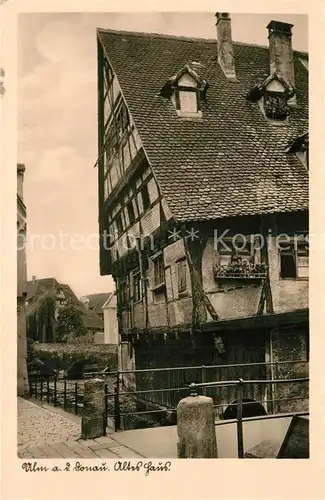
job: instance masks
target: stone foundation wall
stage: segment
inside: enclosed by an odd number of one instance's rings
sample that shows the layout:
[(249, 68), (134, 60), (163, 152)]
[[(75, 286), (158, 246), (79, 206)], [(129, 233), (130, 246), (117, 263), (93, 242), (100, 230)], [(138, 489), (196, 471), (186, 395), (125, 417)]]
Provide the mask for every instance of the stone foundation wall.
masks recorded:
[[(273, 366), (273, 375), (275, 379), (284, 379), (305, 378), (309, 377), (309, 362), (303, 363), (298, 363), (298, 361), (309, 359), (309, 335), (308, 326), (303, 327), (293, 327), (289, 329), (274, 330), (271, 334), (272, 362), (283, 361), (297, 361), (296, 363), (288, 364), (279, 364)], [(281, 413), (299, 411), (308, 411), (309, 385), (308, 382), (297, 383), (279, 384), (274, 386), (274, 399), (297, 398), (290, 401), (280, 401), (276, 402), (276, 410)]]

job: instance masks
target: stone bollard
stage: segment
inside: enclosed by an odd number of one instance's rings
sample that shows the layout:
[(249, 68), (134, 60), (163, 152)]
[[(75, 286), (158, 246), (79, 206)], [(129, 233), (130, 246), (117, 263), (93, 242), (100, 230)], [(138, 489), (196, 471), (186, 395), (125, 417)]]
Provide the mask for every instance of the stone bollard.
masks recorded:
[(105, 405), (105, 399), (104, 380), (100, 379), (91, 379), (86, 381), (84, 385), (83, 408), (83, 412), (81, 428), (81, 439), (93, 439), (105, 435), (104, 413)]
[(214, 418), (213, 401), (210, 397), (200, 396), (188, 396), (178, 403), (177, 412), (178, 449), (178, 458), (218, 458)]

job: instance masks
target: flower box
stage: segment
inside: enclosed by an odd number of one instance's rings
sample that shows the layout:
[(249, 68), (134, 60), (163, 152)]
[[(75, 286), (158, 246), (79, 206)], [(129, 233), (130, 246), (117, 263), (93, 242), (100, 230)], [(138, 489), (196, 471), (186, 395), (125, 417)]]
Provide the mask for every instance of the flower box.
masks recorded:
[(248, 280), (257, 279), (262, 279), (266, 278), (267, 274), (267, 267), (264, 263), (258, 264), (254, 264), (249, 262), (245, 260), (238, 259), (231, 262), (227, 265), (217, 266), (214, 273), (216, 279), (240, 279), (240, 280), (244, 279)]

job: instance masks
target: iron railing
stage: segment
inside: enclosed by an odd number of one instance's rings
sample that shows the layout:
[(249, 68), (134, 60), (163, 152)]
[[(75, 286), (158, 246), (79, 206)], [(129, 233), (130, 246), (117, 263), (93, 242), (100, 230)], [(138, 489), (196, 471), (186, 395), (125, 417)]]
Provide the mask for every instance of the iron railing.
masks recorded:
[(243, 425), (244, 422), (249, 421), (274, 418), (282, 418), (299, 415), (309, 415), (309, 411), (293, 412), (289, 412), (281, 414), (262, 415), (253, 417), (243, 417), (243, 407), (247, 404), (251, 404), (243, 402), (243, 389), (245, 385), (252, 383), (274, 384), (297, 383), (309, 383), (309, 378), (305, 377), (305, 378), (261, 380), (246, 380), (240, 379), (236, 381), (229, 381), (223, 382), (217, 381), (208, 383), (198, 384), (193, 383), (190, 387), (190, 395), (194, 396), (198, 395), (197, 389), (204, 387), (215, 387), (225, 385), (232, 386), (236, 386), (237, 392), (236, 404), (237, 414), (236, 419), (223, 421), (222, 423), (236, 422), (237, 428), (237, 442), (238, 458), (244, 458), (244, 448)]
[[(225, 409), (234, 406), (237, 412), (241, 409), (241, 417), (237, 414), (237, 420), (245, 421), (248, 405), (259, 404), (264, 410), (264, 416), (255, 415), (260, 418), (272, 418), (278, 414), (290, 415), (299, 413), (308, 407), (308, 377), (288, 377), (293, 373), (308, 372), (308, 361), (281, 361), (272, 363), (260, 363), (164, 368), (118, 371), (94, 372), (88, 373), (83, 380), (73, 381), (57, 378), (36, 377), (30, 380), (31, 396), (73, 412), (77, 415), (81, 413), (83, 406), (83, 386), (86, 378), (99, 377), (105, 379), (105, 405), (104, 416), (105, 424), (117, 431), (129, 428), (147, 427), (157, 423), (161, 425), (172, 425), (176, 423), (176, 407), (180, 399), (188, 395), (190, 390), (212, 397), (218, 425), (230, 422), (229, 415), (225, 421)], [(251, 367), (257, 368), (256, 374), (260, 373), (262, 377), (246, 379), (242, 376), (247, 370), (252, 373)], [(284, 384), (285, 390), (277, 390), (277, 386)], [(154, 381), (161, 381), (156, 387), (152, 387)], [(227, 378), (228, 373), (240, 376)], [(162, 386), (162, 382), (169, 382), (169, 386)], [(159, 379), (159, 374), (168, 375)], [(263, 378), (267, 373), (271, 376)], [(218, 377), (212, 378), (217, 373)]]

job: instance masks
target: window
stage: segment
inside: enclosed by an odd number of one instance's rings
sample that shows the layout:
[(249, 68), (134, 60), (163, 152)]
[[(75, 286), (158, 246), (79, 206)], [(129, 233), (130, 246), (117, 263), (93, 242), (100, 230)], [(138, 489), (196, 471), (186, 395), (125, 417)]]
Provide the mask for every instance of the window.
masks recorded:
[(304, 242), (281, 242), (280, 245), (280, 274), (281, 278), (308, 278), (309, 274), (309, 251), (308, 244)]
[(120, 213), (116, 215), (116, 224), (118, 236), (120, 236), (123, 232), (123, 227), (122, 214), (120, 211)]
[(148, 190), (148, 186), (145, 184), (141, 189), (141, 193), (143, 208), (144, 211), (148, 209), (150, 205), (150, 200)]
[(128, 279), (126, 278), (124, 279), (122, 279), (119, 283), (119, 290), (120, 306), (122, 309), (126, 307), (128, 305), (129, 299), (129, 286)]
[(163, 258), (163, 254), (160, 254), (159, 256), (155, 258), (153, 262), (154, 268), (154, 287), (162, 286), (165, 282), (164, 262)]
[(286, 119), (288, 115), (287, 97), (286, 93), (282, 92), (266, 91), (264, 95), (264, 108), (265, 114), (268, 118), (281, 121)]
[(185, 259), (181, 259), (183, 260), (177, 262), (177, 266), (178, 284), (178, 292), (181, 293), (186, 291), (187, 289), (187, 263)]
[(179, 90), (179, 108), (182, 112), (191, 113), (197, 113), (198, 110), (197, 93), (196, 89), (185, 89), (183, 90)]
[(118, 110), (116, 114), (116, 124), (118, 135), (121, 136), (123, 135), (129, 124), (129, 120), (127, 108), (123, 102), (122, 103)]
[(130, 226), (134, 221), (135, 219), (135, 214), (132, 199), (127, 205), (127, 211), (128, 213)]
[(219, 265), (223, 266), (228, 264), (237, 258), (240, 257), (250, 262), (254, 261), (254, 255), (255, 253), (251, 238), (248, 236), (243, 238), (241, 237), (236, 239), (235, 237), (231, 238), (225, 238), (220, 242), (218, 247), (219, 259)]
[(133, 300), (136, 302), (141, 301), (142, 297), (141, 282), (141, 277), (140, 270), (137, 270), (133, 272)]

